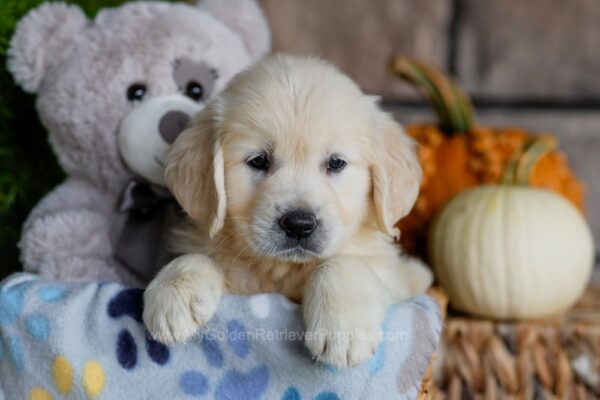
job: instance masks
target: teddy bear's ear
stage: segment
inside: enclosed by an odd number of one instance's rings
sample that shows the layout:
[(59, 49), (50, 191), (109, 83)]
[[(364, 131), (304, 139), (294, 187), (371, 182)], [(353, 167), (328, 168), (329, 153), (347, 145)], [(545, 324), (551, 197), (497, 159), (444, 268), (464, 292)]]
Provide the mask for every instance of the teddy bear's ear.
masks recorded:
[(256, 0), (199, 0), (198, 7), (205, 10), (212, 15), (224, 23), (242, 36), (245, 45), (254, 61), (258, 60), (264, 56), (269, 52), (271, 44), (271, 37), (269, 27), (266, 19), (261, 9)]
[(10, 43), (7, 66), (16, 81), (24, 90), (33, 93), (38, 90), (45, 72), (60, 55), (62, 51), (88, 21), (79, 7), (60, 3), (45, 3), (32, 10), (24, 17), (19, 22)]

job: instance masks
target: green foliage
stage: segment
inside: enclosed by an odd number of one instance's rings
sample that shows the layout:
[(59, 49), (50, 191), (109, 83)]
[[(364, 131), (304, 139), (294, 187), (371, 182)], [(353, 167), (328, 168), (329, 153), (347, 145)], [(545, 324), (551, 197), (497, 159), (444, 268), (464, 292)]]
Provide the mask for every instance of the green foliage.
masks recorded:
[[(0, 0), (0, 261), (0, 277), (20, 268), (16, 244), (19, 238), (22, 224), (30, 210), (42, 196), (63, 180), (63, 174), (54, 157), (47, 142), (47, 135), (37, 116), (34, 104), (34, 96), (27, 95), (15, 85), (6, 69), (6, 54), (11, 36), (18, 21), (30, 9), (40, 4), (42, 0)], [(122, 0), (81, 0), (66, 2), (78, 4), (89, 16), (93, 16), (100, 8), (114, 6), (124, 2)]]

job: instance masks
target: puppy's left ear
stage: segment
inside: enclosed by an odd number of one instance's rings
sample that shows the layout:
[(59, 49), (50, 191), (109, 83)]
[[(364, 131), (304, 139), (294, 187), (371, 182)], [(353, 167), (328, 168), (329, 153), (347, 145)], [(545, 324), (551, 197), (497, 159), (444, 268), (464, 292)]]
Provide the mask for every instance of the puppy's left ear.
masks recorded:
[(206, 107), (197, 117), (192, 127), (183, 132), (177, 139), (170, 150), (165, 175), (167, 185), (183, 209), (195, 220), (209, 226), (209, 232), (211, 239), (223, 228), (226, 210), (226, 197), (224, 177), (224, 160), (222, 148), (217, 133), (219, 125), (217, 124), (214, 103)]
[(416, 146), (412, 139), (408, 137), (401, 125), (394, 121), (392, 117), (379, 110), (378, 118), (379, 140), (376, 145), (376, 150), (372, 156), (371, 172), (373, 184), (373, 199), (379, 228), (384, 232), (397, 238), (400, 234), (399, 229), (395, 227), (396, 223), (410, 212), (418, 196), (422, 175), (422, 170), (416, 152)]

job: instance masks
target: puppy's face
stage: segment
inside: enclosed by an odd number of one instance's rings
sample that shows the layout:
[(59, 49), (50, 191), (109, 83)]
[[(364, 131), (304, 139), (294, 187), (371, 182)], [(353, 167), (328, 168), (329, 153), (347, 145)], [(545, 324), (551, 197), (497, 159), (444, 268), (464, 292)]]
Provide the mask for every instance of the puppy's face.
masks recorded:
[(372, 217), (379, 228), (387, 233), (395, 234), (393, 224), (411, 208), (416, 196), (420, 179), (420, 171), (411, 143), (397, 124), (377, 107), (374, 98), (364, 95), (353, 82), (329, 65), (317, 60), (275, 56), (237, 77), (219, 98), (200, 114), (195, 125), (175, 142), (167, 171), (167, 181), (176, 197), (192, 217), (210, 224), (210, 232), (214, 237), (226, 224), (231, 236), (259, 255), (286, 261), (301, 262), (335, 254), (340, 245)]
[[(312, 107), (293, 110), (280, 104), (260, 102), (266, 109), (261, 111), (258, 102), (253, 112), (232, 112), (228, 119), (222, 144), (225, 166), (225, 186), (228, 214), (232, 223), (250, 247), (256, 252), (285, 260), (304, 261), (311, 258), (332, 255), (343, 240), (358, 228), (368, 210), (370, 183), (369, 165), (364, 153), (366, 143), (361, 137), (361, 121), (347, 120), (344, 111), (334, 99), (316, 98)], [(269, 110), (273, 113), (267, 118), (256, 120), (250, 116)], [(271, 117), (279, 121), (275, 124)]]

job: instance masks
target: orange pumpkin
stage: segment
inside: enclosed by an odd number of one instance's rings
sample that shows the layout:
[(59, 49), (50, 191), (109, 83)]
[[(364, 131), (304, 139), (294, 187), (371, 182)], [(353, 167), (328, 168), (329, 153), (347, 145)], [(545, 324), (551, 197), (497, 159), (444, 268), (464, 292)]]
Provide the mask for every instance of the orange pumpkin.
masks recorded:
[[(404, 57), (396, 57), (392, 62), (393, 72), (419, 89), (432, 105), (438, 118), (438, 125), (415, 124), (407, 127), (407, 131), (419, 144), (418, 152), (424, 175), (420, 193), (415, 206), (411, 213), (398, 223), (401, 230), (401, 243), (408, 253), (425, 256), (428, 231), (433, 218), (449, 200), (467, 188), (488, 183), (496, 183), (500, 180), (511, 157), (525, 146), (535, 135), (520, 128), (492, 128), (474, 125), (472, 103), (464, 91), (437, 70), (415, 60)], [(541, 157), (534, 167), (530, 176), (530, 186), (547, 188), (565, 197), (579, 209), (583, 211), (584, 187), (569, 167), (565, 155), (555, 150)]]

